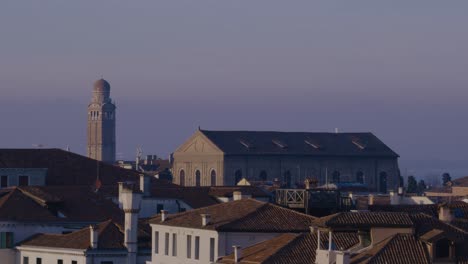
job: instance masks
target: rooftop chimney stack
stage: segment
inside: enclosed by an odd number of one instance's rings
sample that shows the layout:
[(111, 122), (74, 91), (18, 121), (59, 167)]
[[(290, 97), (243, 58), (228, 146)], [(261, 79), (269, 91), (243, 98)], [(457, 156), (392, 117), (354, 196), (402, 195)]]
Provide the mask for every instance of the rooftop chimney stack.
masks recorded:
[(439, 211), (439, 220), (443, 222), (450, 222), (452, 221), (454, 217), (448, 205), (446, 204), (444, 204), (440, 206)]
[(161, 210), (161, 222), (163, 222), (167, 219), (168, 213), (168, 211), (166, 210)]
[(235, 245), (233, 246), (234, 252), (234, 263), (239, 263), (242, 257), (242, 255), (241, 246)]
[(140, 205), (142, 197), (141, 193), (137, 191), (134, 191), (134, 184), (122, 184), (122, 190), (119, 196), (121, 196), (123, 210), (125, 214), (124, 233), (124, 243), (127, 248), (128, 252), (128, 257), (127, 264), (136, 264), (138, 246), (137, 242), (138, 224), (138, 216), (140, 209)]
[(242, 192), (238, 191), (234, 191), (236, 192), (233, 192), (233, 200), (235, 201), (242, 200)]
[(211, 215), (209, 214), (203, 214), (201, 215), (202, 219), (202, 226), (206, 226), (210, 224), (211, 222)]
[(143, 194), (143, 197), (149, 197), (150, 195), (150, 191), (151, 179), (148, 175), (142, 174), (140, 174), (140, 190)]
[(92, 249), (96, 249), (98, 246), (98, 230), (97, 226), (93, 225), (91, 225), (89, 226), (90, 232), (90, 245)]
[(399, 205), (401, 203), (400, 198), (401, 200), (401, 196), (397, 194), (393, 191), (390, 191), (390, 204), (393, 205)]
[(368, 205), (373, 205), (374, 203), (374, 195), (373, 194), (369, 194), (368, 197)]
[(403, 194), (403, 187), (399, 186), (401, 187), (398, 187), (398, 195), (402, 196)]

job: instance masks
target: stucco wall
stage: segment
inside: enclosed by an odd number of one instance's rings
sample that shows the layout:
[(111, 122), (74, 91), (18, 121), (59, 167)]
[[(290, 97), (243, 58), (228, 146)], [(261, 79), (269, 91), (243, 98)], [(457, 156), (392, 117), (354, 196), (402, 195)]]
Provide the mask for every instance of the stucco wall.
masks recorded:
[(45, 184), (48, 168), (0, 168), (0, 176), (8, 176), (8, 186), (19, 186), (19, 176), (28, 176), (29, 185), (40, 186), (44, 186)]

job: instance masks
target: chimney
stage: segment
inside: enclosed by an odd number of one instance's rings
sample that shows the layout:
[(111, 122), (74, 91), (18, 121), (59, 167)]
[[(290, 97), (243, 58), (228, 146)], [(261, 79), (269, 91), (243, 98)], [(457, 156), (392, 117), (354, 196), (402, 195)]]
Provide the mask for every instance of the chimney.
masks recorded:
[(168, 211), (166, 210), (161, 210), (161, 222), (164, 222), (166, 219), (168, 215)]
[(118, 182), (118, 204), (120, 209), (123, 209), (122, 192), (124, 183), (122, 182)]
[(439, 220), (443, 222), (450, 222), (452, 221), (454, 217), (448, 205), (446, 204), (444, 204), (439, 207)]
[(402, 196), (403, 194), (403, 187), (399, 186), (401, 187), (398, 187), (398, 195)]
[(210, 224), (211, 222), (211, 215), (209, 214), (201, 214), (202, 220), (202, 226), (206, 226)]
[(92, 249), (96, 249), (98, 246), (98, 230), (97, 226), (93, 225), (91, 225), (89, 226), (90, 232), (90, 245)]
[(374, 195), (373, 194), (369, 194), (368, 197), (368, 205), (373, 205), (374, 203)]
[(140, 174), (140, 190), (143, 194), (143, 197), (147, 197), (151, 196), (150, 193), (151, 178), (149, 176), (144, 174)]
[(239, 263), (242, 257), (242, 253), (241, 246), (235, 245), (233, 246), (234, 252), (234, 263)]
[(140, 192), (135, 192), (132, 184), (122, 184), (122, 191), (120, 194), (122, 201), (122, 205), (125, 215), (124, 230), (125, 228), (124, 237), (124, 244), (127, 248), (128, 252), (127, 264), (136, 264), (138, 246), (137, 242), (138, 226), (138, 215), (140, 210), (140, 206), (142, 195)]
[(349, 264), (350, 262), (350, 256), (348, 252), (341, 251), (337, 251), (339, 252), (336, 252), (336, 264)]
[(308, 179), (307, 178), (304, 182), (305, 188), (307, 190), (311, 189), (311, 185), (310, 187), (311, 184), (311, 181)]
[(401, 196), (397, 194), (393, 191), (390, 191), (390, 204), (393, 205), (398, 205), (401, 203), (400, 199), (401, 201)]
[(242, 198), (242, 192), (238, 191), (234, 191), (236, 192), (233, 192), (233, 200), (235, 201), (242, 200), (243, 196)]

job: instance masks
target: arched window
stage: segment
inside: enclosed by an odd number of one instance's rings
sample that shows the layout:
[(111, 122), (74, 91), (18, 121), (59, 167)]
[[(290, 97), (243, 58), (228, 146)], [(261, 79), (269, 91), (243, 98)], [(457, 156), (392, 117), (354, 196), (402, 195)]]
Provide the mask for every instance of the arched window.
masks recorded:
[(242, 170), (239, 169), (235, 171), (235, 183), (233, 184), (237, 185), (237, 184), (242, 178)]
[(385, 172), (380, 172), (379, 177), (379, 191), (383, 193), (387, 193), (387, 173)]
[(185, 186), (185, 172), (182, 168), (182, 170), (180, 170), (179, 175), (179, 182), (181, 183), (178, 183), (182, 186)]
[(289, 170), (285, 172), (283, 176), (284, 176), (284, 179), (283, 180), (287, 188), (290, 188), (292, 183), (291, 174), (291, 173)]
[(213, 170), (211, 172), (211, 186), (216, 186), (216, 172), (217, 171)]
[(356, 182), (359, 183), (363, 184), (364, 182), (364, 173), (362, 171), (358, 171), (356, 174)]
[(201, 186), (201, 174), (199, 170), (196, 170), (195, 177), (195, 184), (197, 187)]
[(264, 170), (263, 169), (260, 173), (259, 178), (261, 181), (266, 181), (267, 179), (267, 172)]
[(339, 183), (340, 181), (340, 172), (338, 171), (334, 171), (332, 175), (332, 179), (333, 183)]

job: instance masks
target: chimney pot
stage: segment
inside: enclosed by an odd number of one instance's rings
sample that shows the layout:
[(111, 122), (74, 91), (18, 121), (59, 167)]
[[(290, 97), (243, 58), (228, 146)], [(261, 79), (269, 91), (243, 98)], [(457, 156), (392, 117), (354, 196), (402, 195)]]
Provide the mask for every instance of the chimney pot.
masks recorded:
[(235, 263), (239, 263), (242, 257), (242, 255), (241, 246), (235, 245), (233, 246), (234, 252), (234, 261)]
[(374, 195), (373, 194), (369, 194), (368, 197), (368, 205), (373, 205), (374, 203)]
[(90, 247), (94, 249), (98, 247), (98, 233), (97, 226), (93, 225), (91, 225), (89, 226), (90, 232)]
[(161, 222), (164, 222), (166, 219), (168, 215), (168, 211), (166, 210), (161, 210)]

